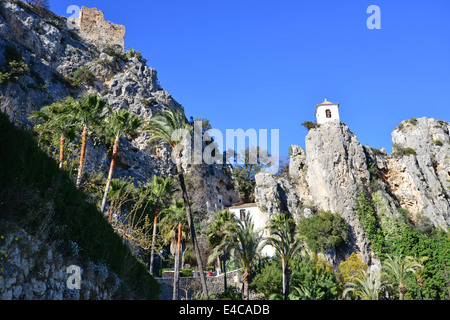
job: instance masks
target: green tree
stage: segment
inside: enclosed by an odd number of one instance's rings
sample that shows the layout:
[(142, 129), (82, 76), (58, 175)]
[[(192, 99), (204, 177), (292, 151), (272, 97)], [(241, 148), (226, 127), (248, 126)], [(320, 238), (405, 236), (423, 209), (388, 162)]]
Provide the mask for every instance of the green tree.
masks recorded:
[(359, 297), (363, 300), (378, 300), (381, 292), (384, 292), (390, 285), (390, 283), (384, 280), (379, 272), (368, 272), (364, 270), (360, 270), (358, 276), (354, 277), (354, 281), (346, 283), (346, 287), (343, 292), (343, 297), (347, 298), (350, 293), (351, 293)]
[(107, 106), (107, 102), (99, 98), (98, 95), (88, 95), (75, 103), (72, 110), (75, 117), (80, 121), (83, 126), (81, 151), (79, 167), (77, 176), (76, 185), (79, 189), (80, 186), (84, 169), (84, 165), (89, 127), (94, 126), (100, 122), (104, 117), (100, 115)]
[(186, 211), (187, 219), (190, 230), (191, 238), (196, 256), (204, 298), (208, 300), (208, 292), (203, 263), (192, 217), (189, 199), (184, 178), (182, 163), (183, 151), (187, 151), (187, 144), (190, 144), (192, 139), (191, 135), (192, 127), (188, 122), (182, 109), (171, 109), (167, 110), (161, 110), (158, 115), (150, 119), (147, 130), (151, 135), (150, 142), (154, 143), (152, 147), (163, 146), (168, 146), (172, 151), (173, 159), (176, 165), (184, 202), (186, 207)]
[(224, 241), (226, 234), (226, 230), (231, 230), (235, 227), (234, 220), (234, 215), (228, 210), (217, 211), (217, 215), (207, 230), (207, 234), (208, 244), (214, 249), (208, 259), (208, 264), (219, 258), (219, 266), (222, 265), (222, 269), (224, 273), (224, 294), (228, 293), (227, 292), (226, 263), (226, 261), (230, 258), (229, 253), (223, 248), (215, 250), (215, 248), (220, 248), (220, 244)]
[(336, 248), (344, 244), (348, 241), (348, 234), (347, 232), (348, 226), (344, 219), (338, 215), (330, 212), (321, 212), (313, 217), (308, 219), (303, 219), (299, 221), (297, 227), (299, 235), (306, 241), (306, 243), (311, 250), (317, 252), (324, 252), (331, 247)]
[(255, 275), (252, 281), (252, 290), (257, 291), (255, 292), (263, 293), (266, 298), (270, 298), (273, 294), (280, 295), (282, 300), (285, 298), (282, 294), (282, 272), (281, 263), (280, 259), (273, 259), (262, 263), (260, 267), (256, 269)]
[(250, 203), (255, 201), (254, 194), (254, 190), (256, 185), (255, 178), (256, 174), (263, 171), (264, 169), (269, 167), (269, 156), (265, 150), (261, 150), (259, 147), (250, 147), (241, 151), (237, 154), (230, 150), (227, 153), (227, 157), (230, 153), (234, 155), (234, 162), (232, 174), (237, 183), (241, 198), (245, 203)]
[(134, 195), (135, 189), (133, 183), (128, 181), (117, 179), (112, 179), (110, 186), (110, 191), (108, 197), (110, 202), (109, 213), (109, 221), (111, 224), (114, 210), (121, 212), (122, 206), (131, 204)]
[(180, 266), (180, 256), (182, 241), (182, 239), (186, 239), (188, 230), (184, 230), (183, 226), (187, 226), (186, 208), (183, 200), (174, 200), (173, 204), (172, 204), (167, 208), (163, 210), (165, 214), (162, 223), (169, 232), (169, 239), (171, 239), (172, 243), (176, 243), (175, 256), (174, 271), (173, 294), (173, 300), (179, 300), (179, 288)]
[(36, 123), (37, 129), (42, 128), (49, 128), (56, 131), (60, 136), (59, 164), (59, 168), (62, 169), (64, 164), (64, 153), (67, 136), (71, 140), (73, 139), (78, 125), (74, 116), (72, 109), (76, 101), (71, 97), (67, 97), (67, 98), (54, 103), (52, 105), (43, 107), (38, 111), (33, 111), (30, 118), (34, 118), (39, 121)]
[(404, 295), (407, 290), (405, 284), (408, 274), (416, 272), (416, 270), (424, 268), (422, 264), (414, 258), (410, 256), (407, 256), (403, 259), (401, 255), (396, 255), (392, 257), (388, 254), (386, 259), (383, 264), (383, 267), (386, 271), (387, 275), (392, 279), (392, 282), (398, 284), (399, 300), (403, 300)]
[(131, 113), (127, 110), (122, 110), (114, 111), (108, 106), (109, 113), (109, 117), (105, 117), (105, 129), (108, 135), (114, 139), (113, 149), (110, 166), (109, 172), (105, 189), (100, 211), (103, 212), (105, 208), (108, 194), (111, 182), (114, 172), (116, 159), (119, 152), (120, 141), (120, 137), (124, 135), (128, 135), (135, 134), (139, 131), (142, 126), (142, 120), (137, 116)]
[(238, 262), (239, 266), (243, 268), (243, 274), (242, 279), (244, 286), (244, 299), (249, 299), (249, 286), (251, 282), (251, 274), (252, 268), (261, 254), (263, 238), (261, 232), (255, 231), (254, 229), (254, 225), (249, 216), (245, 216), (244, 220), (234, 219), (237, 227), (225, 230), (225, 236), (223, 241), (215, 250), (219, 251), (220, 250), (228, 251), (235, 256), (236, 261)]
[(342, 282), (345, 283), (353, 281), (360, 271), (366, 271), (368, 267), (368, 265), (363, 262), (360, 254), (355, 254), (353, 251), (352, 253), (347, 260), (343, 261), (339, 264), (340, 275), (342, 279)]
[(151, 182), (148, 186), (150, 189), (150, 193), (156, 202), (155, 207), (154, 217), (152, 238), (150, 258), (150, 273), (153, 274), (154, 257), (155, 247), (158, 216), (161, 204), (166, 202), (177, 190), (175, 187), (175, 181), (170, 178), (163, 178), (158, 176), (154, 176)]
[(269, 223), (268, 228), (270, 232), (270, 236), (265, 241), (265, 243), (274, 247), (281, 256), (282, 266), (282, 282), (284, 299), (287, 301), (290, 290), (290, 280), (291, 270), (290, 263), (292, 258), (296, 255), (300, 248), (301, 243), (295, 232), (296, 226), (294, 221), (288, 213), (282, 213), (278, 215), (275, 215)]

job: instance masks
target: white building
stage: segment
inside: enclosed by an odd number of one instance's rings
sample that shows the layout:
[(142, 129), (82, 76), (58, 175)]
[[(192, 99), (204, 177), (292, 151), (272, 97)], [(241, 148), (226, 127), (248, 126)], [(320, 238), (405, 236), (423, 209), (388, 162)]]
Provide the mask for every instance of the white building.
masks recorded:
[(317, 120), (317, 124), (321, 124), (329, 122), (340, 122), (339, 110), (339, 103), (334, 103), (330, 102), (325, 99), (323, 103), (317, 105), (315, 111), (315, 115)]
[[(254, 231), (260, 231), (263, 233), (263, 237), (269, 237), (269, 230), (265, 229), (268, 224), (268, 215), (264, 215), (259, 209), (256, 203), (245, 203), (243, 204), (237, 204), (232, 206), (228, 208), (230, 212), (232, 212), (237, 218), (242, 220), (246, 217), (249, 216), (254, 225)], [(268, 245), (262, 250), (262, 254), (266, 256), (273, 257), (275, 254), (275, 248)]]

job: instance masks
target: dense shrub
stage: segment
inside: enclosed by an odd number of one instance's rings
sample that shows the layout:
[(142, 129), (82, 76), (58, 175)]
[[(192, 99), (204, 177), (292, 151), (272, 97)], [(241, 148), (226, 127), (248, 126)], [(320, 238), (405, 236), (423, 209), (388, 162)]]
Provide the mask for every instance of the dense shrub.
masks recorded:
[(304, 237), (308, 246), (312, 251), (317, 252), (317, 251), (324, 252), (330, 247), (336, 248), (348, 242), (348, 236), (347, 232), (348, 226), (344, 219), (338, 215), (329, 212), (320, 212), (311, 218), (307, 219), (303, 219), (298, 222), (297, 228), (300, 236)]
[[(437, 229), (431, 232), (423, 233), (420, 232), (420, 227), (412, 226), (407, 221), (407, 215), (401, 213), (398, 217), (376, 212), (376, 207), (372, 201), (370, 194), (360, 191), (356, 199), (356, 205), (355, 209), (367, 238), (369, 239), (372, 249), (378, 258), (383, 263), (387, 254), (395, 255), (412, 256), (418, 259), (426, 256), (428, 259), (425, 263), (425, 268), (421, 276), (424, 280), (423, 285), (423, 293), (424, 299), (431, 299), (433, 300), (450, 298), (450, 270), (448, 267), (450, 264), (450, 256), (449, 252), (450, 244), (450, 233)], [(411, 274), (408, 278), (406, 285), (408, 289), (408, 297), (411, 299), (420, 299), (419, 288), (416, 278)], [(382, 229), (380, 218), (383, 218)], [(404, 213), (404, 209), (399, 212)]]
[(71, 85), (74, 87), (78, 87), (83, 84), (90, 86), (94, 85), (95, 77), (92, 72), (87, 66), (83, 66), (83, 67), (75, 71), (72, 78), (71, 79)]
[(304, 121), (306, 122), (302, 123), (302, 127), (303, 125), (307, 130), (308, 128), (308, 132), (311, 129), (315, 128), (319, 126), (317, 123), (309, 121)]
[(29, 66), (25, 62), (24, 58), (22, 56), (19, 52), (16, 46), (12, 45), (8, 45), (5, 49), (4, 54), (6, 62), (5, 66), (0, 70), (0, 85), (10, 82), (17, 82), (21, 76), (28, 74), (29, 70)]
[[(291, 292), (296, 299), (303, 300), (331, 300), (337, 297), (339, 290), (339, 284), (334, 273), (330, 267), (316, 255), (314, 254), (304, 256), (298, 255), (294, 258), (291, 264), (292, 271), (290, 284)], [(268, 298), (273, 295), (282, 293), (282, 272), (280, 259), (279, 255), (277, 258), (265, 263), (257, 272), (252, 281), (251, 288), (256, 291), (264, 294), (265, 297)]]

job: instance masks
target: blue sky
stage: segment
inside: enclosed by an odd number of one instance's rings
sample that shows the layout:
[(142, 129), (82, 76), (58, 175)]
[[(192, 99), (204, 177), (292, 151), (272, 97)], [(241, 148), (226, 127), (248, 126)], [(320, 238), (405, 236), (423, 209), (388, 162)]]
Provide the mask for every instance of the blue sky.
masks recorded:
[[(161, 85), (185, 108), (187, 116), (208, 118), (216, 129), (280, 129), (280, 154), (287, 154), (290, 144), (303, 146), (307, 132), (300, 124), (307, 120), (314, 121), (314, 107), (325, 99), (340, 103), (340, 117), (357, 136), (360, 142), (379, 149), (384, 147), (390, 152), (392, 144), (391, 133), (402, 120), (426, 116), (450, 122), (450, 0), (421, 1), (405, 0), (340, 0), (292, 1), (280, 0), (168, 0), (160, 1), (52, 0), (51, 9), (59, 15), (69, 16), (66, 10), (69, 5), (96, 7), (103, 11), (107, 20), (126, 26), (126, 48), (131, 47), (142, 52), (149, 65), (157, 70)], [(365, 23), (370, 16), (366, 11), (370, 5), (377, 5), (381, 10), (381, 30), (369, 30)]]

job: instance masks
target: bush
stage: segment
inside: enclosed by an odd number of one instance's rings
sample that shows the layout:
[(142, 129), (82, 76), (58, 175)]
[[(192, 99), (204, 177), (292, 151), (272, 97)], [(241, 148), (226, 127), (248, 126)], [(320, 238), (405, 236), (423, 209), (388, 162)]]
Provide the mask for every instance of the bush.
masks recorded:
[(393, 151), (392, 155), (396, 157), (401, 157), (405, 155), (408, 156), (412, 155), (416, 155), (416, 153), (414, 149), (409, 147), (403, 148), (401, 145), (397, 144), (393, 144)]
[(409, 147), (408, 147), (404, 149), (404, 154), (408, 156), (411, 155), (416, 155), (416, 154), (415, 150)]
[(417, 125), (418, 122), (416, 118), (412, 118), (409, 120), (409, 124), (410, 123), (413, 125)]
[(194, 269), (193, 268), (191, 269), (180, 269), (180, 276), (183, 277), (192, 277), (192, 274)]
[(10, 82), (17, 82), (21, 76), (28, 74), (29, 70), (29, 66), (25, 63), (24, 59), (18, 50), (16, 46), (12, 45), (8, 45), (5, 49), (4, 53), (6, 64), (0, 71), (0, 85)]
[(308, 121), (304, 121), (306, 122), (302, 123), (302, 127), (303, 125), (307, 130), (308, 128), (308, 132), (311, 129), (315, 128), (319, 126), (317, 123)]
[(297, 227), (300, 235), (304, 237), (309, 248), (315, 252), (324, 252), (331, 247), (336, 248), (348, 242), (348, 237), (347, 230), (348, 226), (344, 219), (337, 214), (334, 214), (328, 211), (326, 212), (321, 211), (312, 218), (300, 220)]
[(434, 145), (438, 146), (442, 146), (443, 145), (442, 141), (438, 140), (434, 140)]
[(132, 59), (133, 58), (137, 58), (137, 59), (145, 64), (148, 60), (143, 58), (141, 52), (137, 51), (130, 47), (126, 52), (123, 60), (128, 61)]
[(363, 271), (367, 270), (368, 266), (367, 264), (363, 263), (362, 259), (360, 254), (355, 254), (353, 251), (352, 253), (348, 259), (340, 262), (339, 267), (341, 281), (345, 284), (345, 283), (353, 281), (358, 274), (359, 271)]
[(89, 86), (93, 86), (95, 79), (95, 77), (89, 67), (85, 66), (75, 71), (73, 76), (71, 79), (71, 86), (75, 87), (79, 87), (83, 84), (85, 84)]
[(49, 10), (50, 8), (49, 0), (25, 0), (25, 2), (31, 5), (35, 5), (39, 7), (45, 8), (45, 9)]

